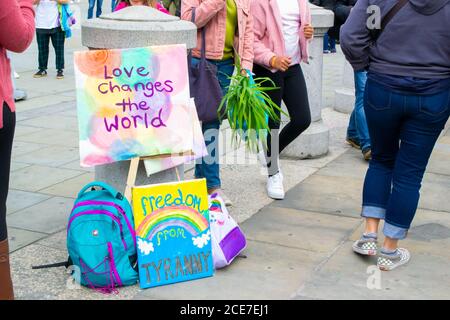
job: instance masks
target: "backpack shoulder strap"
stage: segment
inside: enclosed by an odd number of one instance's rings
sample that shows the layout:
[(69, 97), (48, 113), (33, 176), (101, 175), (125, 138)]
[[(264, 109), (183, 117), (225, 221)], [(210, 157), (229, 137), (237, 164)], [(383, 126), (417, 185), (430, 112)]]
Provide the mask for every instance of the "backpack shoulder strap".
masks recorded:
[(392, 8), (384, 18), (381, 23), (381, 31), (383, 31), (395, 15), (410, 1), (408, 0), (399, 0), (396, 5)]

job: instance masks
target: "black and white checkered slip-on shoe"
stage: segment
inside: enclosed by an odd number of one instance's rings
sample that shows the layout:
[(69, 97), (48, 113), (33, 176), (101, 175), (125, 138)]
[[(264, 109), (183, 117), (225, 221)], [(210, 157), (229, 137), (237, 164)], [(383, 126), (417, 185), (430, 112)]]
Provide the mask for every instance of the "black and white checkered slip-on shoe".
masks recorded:
[(359, 254), (369, 256), (373, 256), (377, 255), (377, 239), (373, 238), (364, 238), (364, 237), (360, 239), (356, 241), (355, 241), (352, 247), (353, 251)]
[(393, 256), (389, 255), (381, 254), (380, 255), (377, 262), (377, 265), (380, 270), (386, 271), (390, 271), (409, 262), (411, 256), (408, 250), (404, 248), (398, 248), (396, 254)]

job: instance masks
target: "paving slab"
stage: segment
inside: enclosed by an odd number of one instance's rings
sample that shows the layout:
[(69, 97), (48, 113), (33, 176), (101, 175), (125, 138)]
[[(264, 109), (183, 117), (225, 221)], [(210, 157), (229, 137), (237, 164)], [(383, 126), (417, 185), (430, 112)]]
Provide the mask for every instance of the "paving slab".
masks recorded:
[(10, 181), (10, 188), (19, 190), (35, 192), (79, 175), (86, 173), (83, 171), (79, 171), (67, 169), (56, 168), (45, 166), (33, 165), (22, 169), (11, 172)]
[(32, 270), (32, 266), (47, 264), (64, 261), (67, 257), (66, 252), (46, 247), (33, 244), (15, 252), (11, 256), (11, 263), (12, 275), (16, 299), (23, 300), (50, 300), (57, 299), (58, 295), (62, 293), (66, 290), (66, 284), (69, 279), (69, 275), (65, 273), (65, 268), (53, 268), (38, 270)]
[(30, 166), (30, 164), (18, 162), (16, 161), (12, 161), (11, 163), (10, 172), (16, 171), (22, 169), (23, 169)]
[[(29, 98), (16, 104), (17, 109), (21, 112), (31, 110), (40, 109), (46, 106), (58, 104), (62, 104), (73, 101), (73, 97), (71, 97), (64, 95), (56, 94), (58, 95), (50, 94), (42, 95), (33, 97), (29, 97)], [(38, 95), (37, 91), (34, 95)], [(28, 90), (27, 93), (28, 96)]]
[[(436, 145), (435, 149), (432, 154), (427, 167), (427, 172), (432, 173), (445, 175), (450, 176), (450, 169), (449, 163), (450, 155), (450, 145), (440, 143)], [(448, 178), (450, 181), (450, 177)]]
[(53, 145), (69, 147), (79, 147), (79, 139), (78, 134), (72, 131), (68, 131), (60, 129), (42, 129), (38, 132), (33, 132), (35, 133), (21, 135), (21, 136), (16, 138), (17, 141), (29, 142), (40, 143), (48, 145)]
[(8, 229), (8, 236), (9, 246), (10, 252), (14, 252), (27, 246), (41, 239), (46, 238), (47, 234), (29, 231), (10, 227)]
[(185, 299), (192, 300), (217, 299), (221, 300), (234, 299), (247, 299), (251, 300), (258, 299), (264, 300), (271, 299), (288, 299), (292, 294), (310, 275), (315, 265), (322, 259), (323, 255), (313, 252), (253, 241), (249, 241), (248, 246), (244, 253), (248, 258), (237, 258), (229, 267), (217, 271), (213, 277), (144, 290), (138, 293), (135, 299)]
[(7, 216), (7, 220), (8, 226), (42, 233), (51, 234), (65, 229), (67, 225), (68, 219), (73, 206), (74, 201), (73, 199), (58, 197), (53, 197), (38, 204), (16, 212)]
[(22, 191), (20, 190), (10, 189), (8, 193), (7, 202), (7, 214), (11, 214), (31, 206), (37, 204), (50, 198), (50, 196), (39, 193)]
[[(233, 203), (233, 207), (230, 208), (230, 214), (239, 222), (243, 221), (251, 216), (264, 206), (271, 203), (273, 200), (267, 196), (266, 188), (267, 178), (266, 174), (260, 165), (222, 165), (221, 170), (222, 186), (224, 191)], [(296, 161), (281, 160), (281, 164), (285, 171), (291, 174), (286, 175), (284, 183), (285, 189), (288, 190), (314, 173), (317, 169), (309, 167), (298, 166), (300, 162)], [(242, 196), (248, 193), (248, 197)], [(190, 177), (193, 173), (188, 174)]]
[(350, 177), (356, 179), (364, 179), (368, 168), (368, 162), (363, 159), (360, 151), (352, 148), (347, 151), (341, 156), (334, 161), (331, 162), (319, 171), (318, 173), (322, 175), (338, 177)]
[(443, 211), (450, 212), (449, 189), (450, 191), (450, 177), (446, 175), (442, 175), (431, 173), (426, 173), (423, 182), (421, 192), (420, 190), (421, 196), (419, 206), (420, 208), (433, 210), (436, 211)]
[(42, 128), (57, 129), (73, 131), (78, 132), (78, 123), (76, 118), (57, 115), (50, 115), (46, 116), (43, 116), (30, 119), (21, 121), (20, 124)]
[(394, 299), (450, 299), (450, 270), (449, 265), (450, 259), (441, 255), (434, 255), (426, 251), (419, 252), (416, 250), (409, 264), (390, 272), (381, 272), (375, 267), (376, 257), (362, 257), (353, 253), (351, 249), (352, 241), (347, 241), (330, 259), (297, 293), (298, 297), (304, 296), (312, 298), (331, 299), (389, 300)]
[(61, 145), (49, 146), (48, 145), (38, 150), (21, 155), (16, 157), (15, 160), (25, 163), (48, 166), (51, 167), (58, 167), (67, 163), (72, 162), (79, 158), (79, 151), (78, 147), (62, 146)]
[(40, 190), (41, 193), (52, 195), (65, 197), (70, 198), (76, 198), (80, 190), (87, 184), (95, 180), (94, 173), (86, 173), (71, 179), (69, 179), (61, 183), (56, 184), (48, 188)]
[(291, 209), (272, 207), (266, 207), (241, 225), (245, 234), (248, 239), (272, 244), (324, 253), (330, 252), (336, 248), (340, 243), (348, 238), (351, 234), (361, 223), (361, 219), (342, 217), (313, 212), (302, 211)]
[(12, 161), (16, 161), (19, 156), (30, 153), (31, 152), (42, 149), (42, 148), (46, 147), (46, 145), (41, 143), (30, 142), (26, 142), (15, 140), (14, 139), (12, 150)]
[[(40, 128), (22, 125), (17, 124), (15, 128), (15, 133), (14, 135), (15, 141), (20, 140), (19, 138), (25, 135), (28, 135), (36, 133), (44, 129)], [(20, 113), (20, 111), (16, 111), (19, 113)]]
[(285, 200), (273, 202), (270, 206), (290, 208), (309, 211), (325, 213), (353, 217), (359, 217), (361, 209), (363, 180), (347, 177), (338, 177), (322, 175), (318, 173), (310, 177), (286, 193)]

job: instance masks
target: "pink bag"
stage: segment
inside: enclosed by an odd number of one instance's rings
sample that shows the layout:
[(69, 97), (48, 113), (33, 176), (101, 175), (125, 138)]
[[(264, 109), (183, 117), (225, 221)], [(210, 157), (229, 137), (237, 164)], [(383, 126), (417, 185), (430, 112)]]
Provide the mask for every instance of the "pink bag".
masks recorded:
[(223, 201), (219, 195), (216, 193), (209, 197), (210, 205), (210, 224), (213, 259), (215, 270), (229, 265), (246, 247), (246, 240), (242, 231), (236, 222), (229, 214)]

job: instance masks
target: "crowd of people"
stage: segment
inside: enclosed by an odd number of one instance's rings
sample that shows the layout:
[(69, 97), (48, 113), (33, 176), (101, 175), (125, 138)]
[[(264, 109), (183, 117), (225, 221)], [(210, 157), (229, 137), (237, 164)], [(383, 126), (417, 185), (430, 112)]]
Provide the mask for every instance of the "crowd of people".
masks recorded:
[[(450, 19), (450, 0), (412, 0), (406, 1), (357, 0), (351, 1), (310, 1), (335, 12), (335, 26), (328, 31), (324, 45), (324, 52), (335, 52), (338, 41), (355, 72), (355, 109), (351, 116), (346, 139), (351, 145), (362, 150), (364, 158), (370, 161), (363, 188), (362, 216), (366, 222), (365, 233), (352, 245), (355, 252), (362, 255), (379, 255), (378, 265), (381, 270), (391, 270), (408, 262), (410, 255), (407, 249), (398, 247), (398, 241), (405, 239), (417, 209), (422, 178), (434, 146), (450, 115)], [(307, 87), (301, 65), (310, 58), (308, 47), (314, 36), (308, 0), (184, 0), (180, 1), (124, 0), (118, 2), (112, 1), (112, 12), (129, 6), (142, 5), (150, 6), (167, 14), (179, 14), (182, 19), (194, 22), (198, 28), (198, 46), (193, 50), (192, 65), (198, 64), (202, 49), (201, 30), (205, 31), (205, 48), (207, 61), (217, 67), (217, 77), (223, 92), (227, 91), (238, 57), (243, 69), (254, 73), (256, 77), (269, 77), (278, 88), (270, 92), (270, 99), (279, 106), (285, 102), (291, 121), (280, 130), (280, 121), (269, 120), (268, 146), (264, 149), (268, 196), (274, 199), (284, 199), (283, 177), (278, 154), (309, 127), (311, 118)], [(2, 0), (6, 3), (0, 14), (0, 284), (0, 299), (13, 298), (9, 264), (6, 218), (6, 204), (15, 120), (14, 104), (10, 64), (5, 50), (16, 52), (25, 51), (36, 33), (39, 50), (39, 69), (35, 76), (40, 77), (47, 75), (48, 48), (50, 39), (55, 49), (57, 76), (62, 79), (64, 67), (64, 40), (68, 33), (60, 10), (69, 0)], [(232, 202), (222, 193), (219, 160), (219, 129), (222, 123), (218, 120), (201, 123), (209, 153), (195, 165), (195, 178), (206, 178), (209, 193), (220, 193), (228, 206)], [(383, 28), (376, 33), (367, 26), (368, 8), (372, 4), (380, 7)], [(97, 16), (101, 15), (102, 0), (89, 0), (88, 18), (93, 18), (94, 3), (97, 3)], [(377, 238), (380, 220), (385, 220), (384, 229), (385, 240), (380, 249)], [(415, 43), (415, 49), (411, 50), (411, 43)]]

